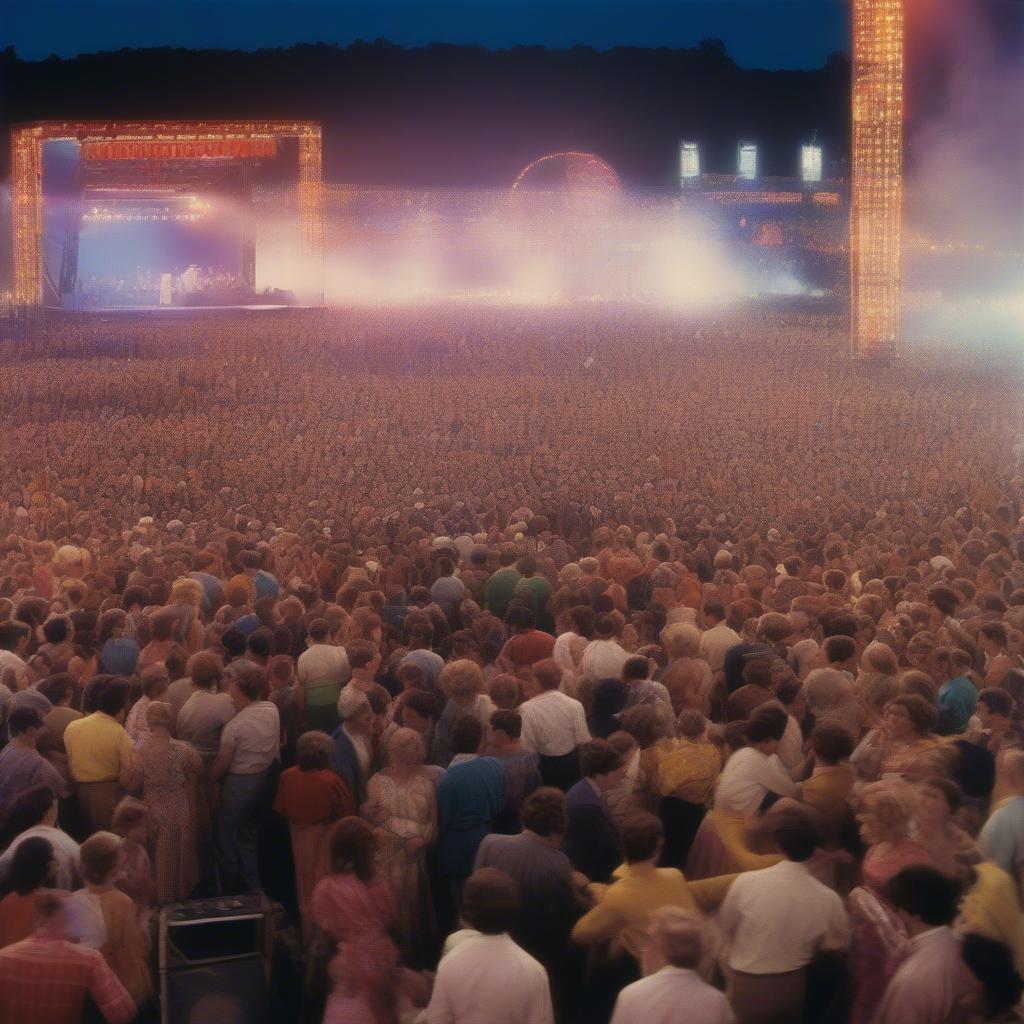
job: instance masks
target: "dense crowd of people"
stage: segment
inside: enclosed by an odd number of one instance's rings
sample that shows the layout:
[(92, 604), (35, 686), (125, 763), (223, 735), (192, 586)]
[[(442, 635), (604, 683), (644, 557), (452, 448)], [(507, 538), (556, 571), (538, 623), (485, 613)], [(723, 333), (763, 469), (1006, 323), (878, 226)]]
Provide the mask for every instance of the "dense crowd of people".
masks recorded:
[(964, 362), (911, 361), (881, 370), (844, 362), (841, 326), (826, 317), (767, 311), (759, 327), (727, 314), (713, 324), (612, 307), (538, 311), (445, 308), (218, 318), (195, 324), (71, 325), (0, 350), (0, 708), (0, 1022), (155, 1021), (160, 910), (191, 898), (263, 893), (277, 938), (276, 990), (292, 993), (281, 1017), (320, 1024), (670, 1024), (873, 1024), (959, 1024), (1017, 1019), (1024, 968), (1024, 488), (1014, 374)]

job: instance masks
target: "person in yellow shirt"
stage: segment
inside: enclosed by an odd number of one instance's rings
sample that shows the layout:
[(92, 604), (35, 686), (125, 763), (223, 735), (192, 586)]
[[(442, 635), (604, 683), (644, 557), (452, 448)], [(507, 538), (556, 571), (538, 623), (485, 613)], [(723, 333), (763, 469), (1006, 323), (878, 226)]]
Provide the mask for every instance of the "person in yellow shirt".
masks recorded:
[(78, 802), (86, 835), (109, 829), (114, 808), (122, 796), (130, 778), (132, 762), (132, 744), (123, 726), (130, 690), (127, 680), (110, 676), (102, 685), (95, 702), (96, 712), (68, 724), (64, 736), (70, 773), (76, 784)]
[(841, 827), (851, 815), (849, 799), (855, 782), (853, 771), (848, 762), (855, 746), (854, 739), (848, 730), (840, 723), (827, 721), (816, 724), (810, 741), (814, 755), (814, 767), (811, 777), (802, 784), (801, 801), (818, 814), (823, 834), (823, 846), (835, 845)]
[(645, 812), (636, 812), (625, 821), (620, 832), (626, 863), (615, 871), (615, 882), (608, 886), (590, 885), (590, 893), (598, 902), (575, 924), (571, 938), (580, 945), (592, 947), (611, 942), (613, 952), (627, 951), (637, 956), (643, 945), (652, 914), (664, 906), (674, 906), (689, 911), (711, 911), (721, 903), (735, 875), (725, 875), (689, 884), (681, 870), (657, 867), (664, 842), (664, 827), (658, 816)]

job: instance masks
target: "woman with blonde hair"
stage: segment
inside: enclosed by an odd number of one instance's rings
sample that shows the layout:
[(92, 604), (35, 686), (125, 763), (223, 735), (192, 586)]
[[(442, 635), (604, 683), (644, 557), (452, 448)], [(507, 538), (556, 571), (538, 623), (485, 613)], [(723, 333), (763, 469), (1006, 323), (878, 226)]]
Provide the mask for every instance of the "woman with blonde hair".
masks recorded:
[(190, 577), (180, 577), (172, 583), (170, 600), (168, 607), (176, 612), (179, 618), (179, 622), (176, 632), (176, 639), (191, 655), (199, 651), (202, 645), (204, 630), (200, 617), (203, 598), (202, 584), (197, 580)]
[(273, 809), (289, 821), (298, 900), (302, 924), (303, 939), (307, 944), (312, 937), (313, 922), (310, 908), (314, 886), (328, 871), (330, 865), (329, 834), (332, 823), (356, 812), (354, 800), (345, 783), (331, 768), (331, 737), (324, 732), (312, 731), (300, 735), (296, 745), (296, 764), (281, 775)]
[(710, 713), (711, 696), (713, 677), (709, 664), (700, 655), (701, 632), (696, 626), (688, 623), (675, 623), (663, 629), (659, 639), (669, 661), (660, 680), (671, 696), (674, 711), (677, 715), (686, 708), (699, 711), (706, 715)]
[(370, 779), (365, 814), (376, 827), (378, 857), (381, 873), (390, 884), (398, 909), (398, 928), (401, 946), (408, 959), (418, 966), (425, 966), (435, 926), (426, 858), (427, 849), (437, 836), (437, 805), (434, 782), (420, 771), (425, 754), (422, 737), (410, 728), (398, 728), (390, 737), (387, 748), (388, 766)]
[(431, 760), (436, 764), (447, 767), (452, 757), (451, 728), (456, 719), (465, 715), (470, 715), (478, 719), (485, 730), (495, 706), (486, 692), (486, 681), (481, 668), (477, 663), (468, 659), (460, 659), (448, 663), (441, 671), (438, 680), (440, 688), (448, 699), (436, 726)]
[(862, 885), (851, 892), (849, 906), (854, 935), (850, 953), (850, 967), (855, 986), (854, 1000), (850, 1018), (851, 1024), (870, 1024), (890, 978), (907, 952), (906, 934), (885, 894), (890, 880), (905, 867), (930, 864), (929, 852), (911, 836), (917, 808), (916, 796), (912, 787), (901, 781), (871, 785), (864, 791), (857, 814), (861, 838), (868, 847), (862, 865)]

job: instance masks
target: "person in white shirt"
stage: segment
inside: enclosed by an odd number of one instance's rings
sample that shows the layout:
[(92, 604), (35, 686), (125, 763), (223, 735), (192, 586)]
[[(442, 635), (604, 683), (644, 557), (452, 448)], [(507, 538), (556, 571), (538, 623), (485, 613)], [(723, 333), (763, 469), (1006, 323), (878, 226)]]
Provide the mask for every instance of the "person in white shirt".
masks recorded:
[(714, 673), (722, 671), (726, 652), (730, 648), (742, 643), (741, 637), (725, 623), (725, 607), (718, 601), (706, 601), (703, 606), (704, 621), (707, 626), (700, 639), (700, 653)]
[(648, 933), (652, 942), (651, 959), (654, 971), (642, 980), (626, 986), (618, 997), (610, 1024), (676, 1024), (684, 1019), (689, 1024), (733, 1024), (736, 1018), (724, 993), (705, 982), (697, 972), (706, 949), (707, 925), (697, 914), (671, 905), (653, 913)]
[(886, 894), (910, 936), (910, 952), (889, 982), (875, 1018), (875, 1024), (945, 1024), (958, 1019), (974, 987), (961, 953), (961, 940), (951, 928), (957, 912), (961, 891), (958, 884), (930, 866), (918, 865), (902, 869), (889, 882)]
[(259, 888), (257, 841), (262, 814), (270, 783), (270, 769), (280, 758), (280, 722), (278, 708), (271, 702), (260, 699), (265, 683), (264, 670), (252, 662), (241, 660), (232, 663), (225, 669), (224, 680), (238, 714), (222, 727), (220, 749), (209, 771), (210, 777), (221, 785), (216, 831), (216, 850), (221, 869), (221, 884), (227, 893), (254, 892)]
[(852, 936), (848, 918), (839, 895), (812, 877), (805, 864), (818, 845), (819, 837), (807, 811), (793, 804), (770, 811), (773, 838), (786, 860), (770, 868), (742, 873), (731, 885), (718, 914), (718, 923), (729, 945), (727, 968), (729, 1000), (740, 1024), (789, 1024), (803, 1017), (807, 965), (820, 953), (844, 951)]
[(539, 692), (519, 707), (522, 723), (521, 743), (524, 750), (538, 754), (540, 771), (544, 783), (566, 791), (580, 779), (577, 749), (591, 739), (583, 706), (579, 701), (560, 691), (562, 671), (553, 659), (545, 659), (532, 666), (532, 680)]
[(464, 885), (461, 915), (467, 926), (481, 934), (466, 938), (440, 960), (430, 1002), (424, 1014), (425, 1024), (554, 1024), (554, 1014), (547, 974), (543, 966), (515, 943), (507, 933), (517, 920), (520, 904), (517, 884), (509, 875), (495, 868), (481, 868), (473, 873)]
[(769, 704), (757, 709), (746, 724), (745, 735), (748, 745), (735, 752), (728, 760), (718, 781), (714, 802), (715, 809), (742, 816), (758, 813), (770, 792), (780, 797), (795, 797), (799, 792), (799, 787), (793, 780), (778, 756), (777, 750), (788, 726), (788, 717), (781, 707)]
[(602, 614), (596, 618), (594, 628), (595, 638), (586, 647), (580, 660), (579, 671), (595, 681), (609, 678), (620, 679), (624, 664), (631, 655), (614, 639), (615, 620), (609, 614)]
[(12, 619), (0, 622), (0, 672), (7, 668), (13, 671), (15, 686), (11, 687), (12, 691), (28, 684), (28, 666), (21, 656), (26, 653), (31, 635), (31, 628), (25, 623)]

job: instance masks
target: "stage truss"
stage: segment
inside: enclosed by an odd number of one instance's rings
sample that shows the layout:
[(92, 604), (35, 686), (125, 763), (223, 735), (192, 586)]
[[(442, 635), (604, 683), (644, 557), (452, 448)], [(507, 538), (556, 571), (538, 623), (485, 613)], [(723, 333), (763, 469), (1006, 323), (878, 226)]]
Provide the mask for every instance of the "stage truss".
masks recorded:
[(203, 161), (246, 161), (270, 154), (280, 138), (298, 139), (298, 213), (303, 249), (317, 278), (311, 290), (322, 299), (324, 244), (321, 126), (311, 121), (47, 121), (13, 126), (12, 133), (13, 188), (12, 195), (15, 303), (40, 307), (44, 300), (43, 239), (43, 149), (47, 141), (75, 140), (98, 159), (145, 160), (168, 180), (175, 178), (175, 163)]
[(904, 43), (903, 0), (853, 0), (852, 167), (850, 257), (851, 289), (851, 344), (854, 357), (887, 360), (898, 356), (901, 309), (901, 241), (903, 146), (903, 75)]

